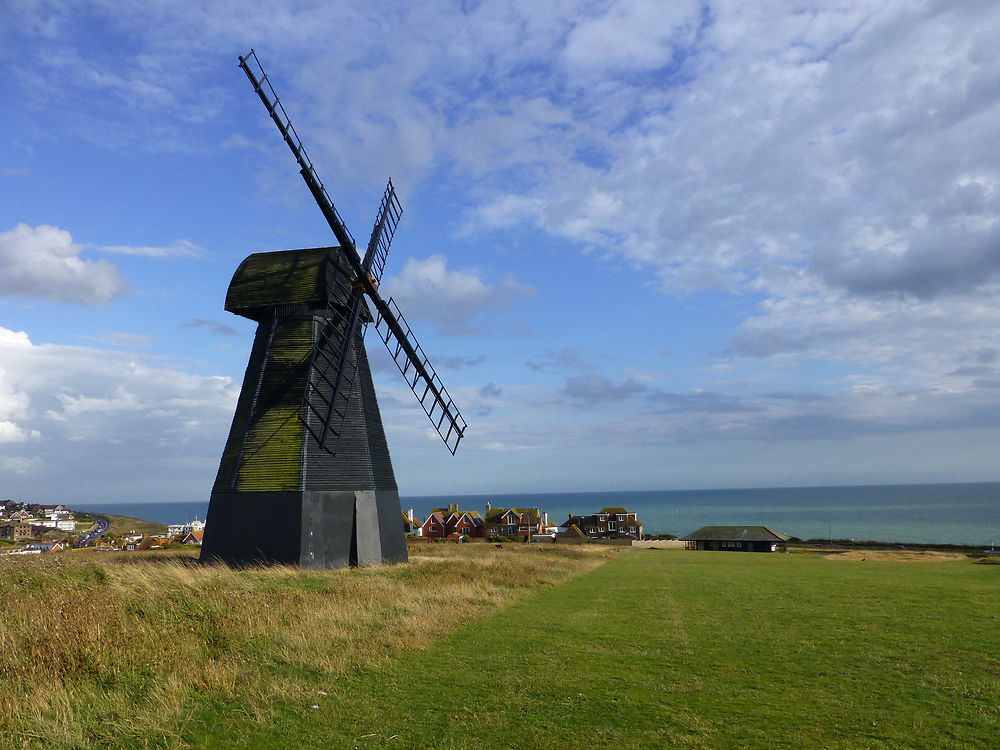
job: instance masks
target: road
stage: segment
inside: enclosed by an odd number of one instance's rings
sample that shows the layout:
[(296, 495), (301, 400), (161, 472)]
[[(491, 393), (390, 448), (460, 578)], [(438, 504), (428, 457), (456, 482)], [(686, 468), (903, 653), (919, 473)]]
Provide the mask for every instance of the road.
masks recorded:
[(95, 523), (93, 529), (80, 537), (79, 546), (89, 546), (96, 543), (97, 539), (108, 531), (110, 527), (110, 522), (105, 519), (95, 516), (93, 516)]

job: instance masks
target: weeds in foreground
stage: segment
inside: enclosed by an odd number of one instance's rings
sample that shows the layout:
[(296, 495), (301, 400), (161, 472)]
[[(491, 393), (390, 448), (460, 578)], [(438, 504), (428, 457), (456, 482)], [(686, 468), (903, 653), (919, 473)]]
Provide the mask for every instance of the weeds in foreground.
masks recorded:
[(422, 648), (458, 626), (599, 564), (617, 552), (613, 549), (475, 545), (420, 545), (412, 546), (410, 564), (348, 570), (312, 571), (280, 566), (236, 570), (222, 566), (199, 566), (186, 556), (64, 555), (0, 559), (0, 745), (175, 744), (192, 710), (220, 702), (244, 705), (248, 722), (265, 722), (275, 702), (304, 699), (314, 680), (378, 666), (398, 651)]

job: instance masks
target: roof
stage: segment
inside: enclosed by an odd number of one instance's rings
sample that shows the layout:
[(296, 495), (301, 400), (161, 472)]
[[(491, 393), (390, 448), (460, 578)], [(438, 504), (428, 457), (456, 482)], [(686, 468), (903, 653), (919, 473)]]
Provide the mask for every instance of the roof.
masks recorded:
[[(305, 304), (311, 307), (326, 306), (329, 291), (328, 276), (339, 272), (349, 278), (352, 274), (346, 257), (336, 248), (327, 247), (284, 251), (257, 253), (248, 256), (235, 272), (227, 293), (225, 307), (227, 311), (259, 321), (269, 307), (279, 304)], [(370, 318), (366, 307), (362, 312), (366, 320)], [(334, 299), (335, 303), (346, 304), (346, 299)]]
[[(401, 510), (401, 515), (404, 522), (410, 523), (409, 512)], [(422, 525), (422, 521), (415, 514), (412, 522), (414, 526)]]
[(776, 542), (789, 540), (790, 536), (776, 532), (765, 526), (705, 526), (682, 538), (681, 541), (721, 541), (728, 540), (748, 542)]
[(478, 511), (473, 511), (463, 510), (453, 507), (449, 508), (435, 508), (430, 512), (441, 515), (442, 520), (446, 521), (453, 517), (460, 520), (463, 516), (467, 516), (474, 521), (477, 520), (482, 520)]
[(486, 520), (492, 522), (498, 522), (501, 517), (509, 512), (511, 512), (521, 517), (527, 515), (527, 522), (530, 523), (540, 521), (540, 512), (537, 507), (529, 508), (510, 508), (496, 507), (487, 511), (486, 516)]

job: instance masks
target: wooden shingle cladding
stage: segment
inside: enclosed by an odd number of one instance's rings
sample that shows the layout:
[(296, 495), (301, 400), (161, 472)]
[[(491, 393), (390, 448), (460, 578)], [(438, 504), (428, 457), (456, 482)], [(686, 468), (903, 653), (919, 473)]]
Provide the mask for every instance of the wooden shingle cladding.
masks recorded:
[[(213, 491), (273, 492), (278, 491), (377, 490), (398, 491), (360, 330), (355, 337), (350, 366), (357, 366), (354, 389), (336, 456), (324, 451), (302, 421), (302, 399), (307, 387), (329, 388), (325, 382), (309, 385), (309, 358), (326, 320), (327, 289), (325, 275), (343, 255), (335, 247), (253, 254), (241, 264), (229, 288), (226, 309), (259, 322), (230, 433), (225, 447)], [(307, 415), (313, 432), (319, 432), (319, 419), (312, 411)]]
[[(201, 558), (239, 564), (262, 562), (292, 563), (317, 568), (359, 565), (406, 560), (406, 546), (398, 516), (400, 500), (360, 328), (356, 332), (347, 369), (355, 376), (344, 420), (334, 454), (320, 446), (317, 436), (322, 432), (320, 409), (303, 409), (304, 398), (314, 405), (330, 399), (333, 379), (310, 367), (311, 353), (329, 327), (341, 325), (351, 285), (349, 277), (330, 285), (330, 275), (344, 276), (348, 263), (337, 247), (252, 254), (239, 267), (227, 293), (226, 310), (259, 322), (234, 417), (212, 492)], [(362, 308), (362, 318), (371, 319), (367, 308)]]
[(740, 551), (761, 552), (784, 551), (790, 536), (772, 530), (765, 526), (705, 526), (682, 538), (688, 549), (726, 551)]

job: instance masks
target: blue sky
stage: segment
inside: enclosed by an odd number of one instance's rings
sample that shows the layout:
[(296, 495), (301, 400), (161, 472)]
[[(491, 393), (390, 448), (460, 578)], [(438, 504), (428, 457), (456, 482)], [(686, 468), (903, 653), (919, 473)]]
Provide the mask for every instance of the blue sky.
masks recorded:
[(0, 22), (0, 368), (0, 496), (55, 501), (197, 500), (208, 497), (246, 364), (254, 324), (222, 311), (226, 288), (239, 262), (251, 252), (327, 245), (333, 241), (289, 154), (236, 62), (255, 47), (339, 210), (356, 236), (366, 239), (386, 179), (392, 176), (405, 207), (382, 287), (394, 296), (470, 425), (455, 458), (439, 442), (374, 335), (367, 342), (402, 495), (995, 480), (1000, 418), (1000, 138), (1000, 66), (994, 53), (1000, 10), (994, 3), (900, 2), (579, 2), (273, 3), (258, 11), (236, 2), (13, 2)]

